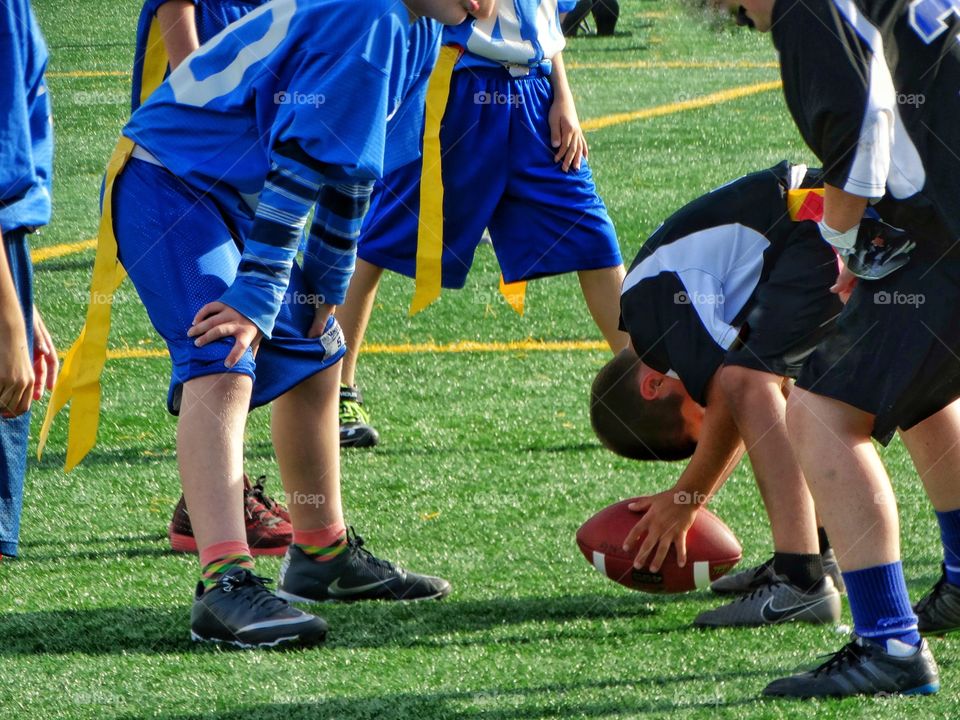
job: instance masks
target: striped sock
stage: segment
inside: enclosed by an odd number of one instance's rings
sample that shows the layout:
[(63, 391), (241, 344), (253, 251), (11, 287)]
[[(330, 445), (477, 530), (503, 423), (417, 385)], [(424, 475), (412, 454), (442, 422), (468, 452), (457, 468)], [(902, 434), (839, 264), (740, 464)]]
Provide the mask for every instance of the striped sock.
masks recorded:
[(228, 541), (215, 544), (204, 548), (200, 551), (201, 581), (206, 591), (211, 590), (225, 573), (235, 568), (254, 569), (254, 562), (246, 542)]
[(343, 553), (348, 548), (346, 527), (341, 522), (322, 529), (312, 530), (294, 530), (293, 542), (307, 555), (314, 560), (320, 562), (331, 561)]
[(944, 562), (947, 581), (952, 584), (960, 586), (960, 509), (943, 512), (936, 512), (944, 551)]

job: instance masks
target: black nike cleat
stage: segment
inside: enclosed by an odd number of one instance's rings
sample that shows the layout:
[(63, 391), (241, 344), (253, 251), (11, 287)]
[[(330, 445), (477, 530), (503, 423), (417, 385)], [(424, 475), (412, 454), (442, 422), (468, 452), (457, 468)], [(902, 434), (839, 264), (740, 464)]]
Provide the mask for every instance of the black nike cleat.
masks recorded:
[(225, 643), (242, 648), (258, 648), (315, 645), (324, 642), (328, 627), (323, 619), (294, 608), (266, 588), (267, 579), (258, 576), (244, 568), (235, 568), (224, 574), (213, 588), (206, 592), (202, 583), (198, 584), (191, 614), (191, 636), (194, 641), (203, 642)]
[(918, 631), (924, 635), (942, 635), (960, 629), (960, 587), (947, 582), (945, 568), (942, 567), (942, 575), (931, 591), (918, 601), (914, 607), (914, 611), (918, 618)]
[(769, 684), (762, 693), (767, 696), (801, 698), (840, 697), (863, 695), (924, 695), (936, 693), (940, 686), (938, 667), (924, 639), (919, 649), (893, 640), (899, 646), (896, 653), (885, 650), (880, 644), (864, 640), (855, 634), (850, 642), (821, 665), (813, 670), (777, 680)]
[(412, 573), (376, 557), (363, 547), (363, 539), (350, 530), (347, 550), (334, 559), (322, 562), (314, 560), (294, 544), (289, 548), (281, 566), (278, 595), (290, 601), (310, 603), (329, 601), (349, 602), (363, 600), (394, 600), (407, 601), (433, 599), (441, 599), (451, 592), (450, 582), (440, 578)]
[(726, 627), (771, 625), (794, 621), (822, 624), (836, 623), (840, 620), (841, 604), (840, 596), (829, 576), (825, 576), (815, 589), (805, 591), (790, 584), (777, 576), (773, 582), (718, 608), (701, 613), (693, 622), (694, 627)]
[(377, 430), (370, 425), (370, 417), (363, 405), (362, 396), (358, 388), (341, 384), (339, 400), (339, 428), (340, 448), (354, 447), (358, 448), (373, 447), (379, 444), (380, 438)]

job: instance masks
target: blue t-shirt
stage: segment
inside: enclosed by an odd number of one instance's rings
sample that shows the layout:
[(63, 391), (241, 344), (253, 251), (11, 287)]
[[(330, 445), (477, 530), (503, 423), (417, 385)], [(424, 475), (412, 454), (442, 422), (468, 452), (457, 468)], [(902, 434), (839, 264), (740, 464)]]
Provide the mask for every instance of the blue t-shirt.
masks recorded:
[[(389, 168), (417, 159), (425, 88), (439, 48), (440, 24), (426, 19), (412, 24), (401, 0), (276, 0), (249, 13), (187, 58), (133, 115), (123, 133), (151, 152), (162, 164), (196, 190), (220, 195), (226, 189), (247, 200), (252, 209), (279, 146), (297, 145), (330, 180), (373, 179), (384, 174), (387, 119), (391, 119)], [(400, 109), (408, 95), (414, 107)]]
[(466, 50), (457, 67), (513, 65), (514, 66), (541, 67), (549, 73), (551, 59), (564, 48), (565, 42), (560, 25), (557, 0), (497, 0), (495, 12), (486, 21), (468, 17), (462, 24), (444, 29), (443, 44), (457, 44)]
[[(145, 78), (149, 84), (150, 79), (144, 77), (144, 67), (154, 62), (159, 62), (166, 66), (168, 62), (166, 51), (156, 15), (159, 8), (171, 0), (146, 0), (139, 17), (137, 30), (132, 83), (131, 110), (135, 110), (141, 105)], [(268, 0), (192, 0), (195, 6), (195, 22), (199, 42), (203, 44), (219, 33), (229, 24), (239, 19)], [(156, 88), (147, 88), (147, 97)]]
[(51, 212), (51, 193), (53, 138), (49, 98), (44, 78), (48, 55), (46, 45), (27, 0), (4, 0), (0, 5), (0, 230), (5, 231), (27, 226), (39, 226), (49, 223)]

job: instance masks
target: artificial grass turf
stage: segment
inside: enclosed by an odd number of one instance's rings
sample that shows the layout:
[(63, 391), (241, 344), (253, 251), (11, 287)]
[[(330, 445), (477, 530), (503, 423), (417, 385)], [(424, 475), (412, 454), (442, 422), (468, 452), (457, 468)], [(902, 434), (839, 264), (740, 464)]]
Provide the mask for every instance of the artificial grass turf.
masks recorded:
[[(0, 718), (396, 718), (857, 717), (953, 717), (958, 704), (957, 641), (934, 640), (945, 688), (937, 697), (812, 703), (759, 700), (766, 682), (840, 646), (846, 638), (834, 628), (793, 626), (705, 633), (688, 627), (695, 614), (719, 602), (704, 592), (663, 598), (627, 592), (585, 564), (572, 538), (583, 519), (616, 499), (668, 487), (683, 465), (630, 463), (610, 455), (592, 438), (587, 418), (588, 385), (606, 357), (602, 351), (367, 355), (358, 375), (385, 443), (375, 450), (343, 453), (344, 496), (349, 520), (380, 556), (451, 578), (456, 592), (442, 604), (321, 606), (332, 628), (327, 647), (303, 652), (223, 652), (190, 644), (187, 629), (196, 562), (169, 552), (164, 530), (178, 493), (172, 421), (163, 408), (169, 363), (163, 359), (111, 360), (104, 377), (104, 412), (98, 448), (73, 474), (63, 475), (64, 421), (54, 429), (46, 459), (30, 468), (21, 560), (0, 565)], [(776, 91), (718, 105), (590, 132), (591, 162), (629, 263), (645, 236), (682, 203), (729, 179), (787, 158), (808, 159)], [(34, 3), (52, 49), (50, 86), (56, 114), (57, 146), (54, 224), (37, 240), (37, 247), (84, 240), (95, 233), (99, 175), (126, 114), (128, 80), (120, 76), (74, 77), (74, 71), (125, 72), (130, 66), (137, 2)], [(738, 31), (717, 32), (691, 19), (677, 2), (625, 1), (620, 36), (573, 40), (566, 54), (583, 119), (692, 99), (720, 89), (776, 80), (776, 70), (768, 67), (678, 67), (677, 63), (769, 63), (775, 59), (768, 39)], [(379, 343), (470, 340), (598, 340), (573, 276), (530, 283), (527, 315), (520, 319), (496, 296), (497, 269), (489, 248), (482, 248), (467, 286), (413, 319), (405, 318), (413, 283), (398, 277), (385, 278), (367, 341)], [(935, 523), (902, 446), (896, 441), (886, 453), (901, 504), (906, 572), (914, 598), (936, 581), (940, 551)], [(62, 350), (81, 326), (92, 255), (88, 250), (37, 265), (38, 302)], [(745, 545), (744, 566), (764, 560), (770, 547), (766, 518), (745, 464), (712, 505)], [(113, 347), (162, 348), (129, 284), (114, 305)], [(265, 410), (253, 413), (248, 430), (248, 471), (277, 478)], [(275, 577), (279, 560), (260, 560), (259, 571)]]

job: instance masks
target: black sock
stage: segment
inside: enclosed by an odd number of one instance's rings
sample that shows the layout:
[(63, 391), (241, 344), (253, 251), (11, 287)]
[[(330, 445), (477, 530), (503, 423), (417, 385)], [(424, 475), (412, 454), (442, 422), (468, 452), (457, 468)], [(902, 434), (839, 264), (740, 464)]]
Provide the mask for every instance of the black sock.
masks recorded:
[(824, 575), (822, 562), (820, 554), (797, 554), (774, 552), (774, 570), (776, 574), (786, 577), (791, 584), (805, 591), (809, 590), (820, 583)]
[(822, 555), (831, 549), (830, 542), (825, 530), (823, 527), (818, 527), (817, 530), (818, 534), (819, 546), (819, 551), (821, 555)]

